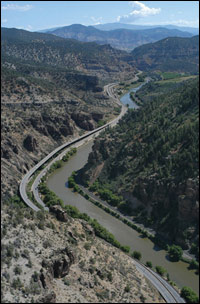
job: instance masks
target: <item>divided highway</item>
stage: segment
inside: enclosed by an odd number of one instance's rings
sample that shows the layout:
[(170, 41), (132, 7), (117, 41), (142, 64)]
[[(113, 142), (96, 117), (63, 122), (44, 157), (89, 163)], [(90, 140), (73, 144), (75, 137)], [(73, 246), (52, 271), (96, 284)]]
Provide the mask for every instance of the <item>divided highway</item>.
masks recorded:
[[(113, 93), (113, 87), (117, 85), (117, 83), (111, 83), (113, 84), (106, 85), (103, 89), (107, 92), (108, 96), (114, 99), (116, 103), (121, 105), (121, 112), (118, 117), (103, 126), (98, 128), (72, 140), (60, 146), (54, 150), (49, 154), (28, 172), (23, 178), (20, 184), (20, 189), (19, 187), (21, 197), (25, 203), (35, 211), (41, 210), (31, 202), (26, 193), (26, 188), (29, 181), (33, 174), (44, 164), (53, 157), (56, 153), (65, 149), (62, 153), (61, 153), (48, 164), (38, 175), (34, 181), (31, 188), (35, 199), (44, 209), (48, 211), (48, 209), (43, 202), (40, 197), (38, 191), (38, 186), (43, 175), (45, 175), (47, 171), (50, 167), (52, 163), (61, 158), (66, 152), (66, 148), (73, 146), (82, 144), (89, 139), (97, 135), (104, 129), (108, 126), (112, 126), (116, 125), (123, 115), (126, 113), (127, 109)], [(135, 260), (134, 261), (137, 268), (157, 289), (163, 297), (167, 303), (185, 303), (185, 302), (174, 288), (157, 274), (150, 269), (146, 267), (142, 264)]]
[[(33, 174), (44, 164), (50, 159), (58, 152), (81, 141), (91, 139), (94, 134), (98, 133), (107, 127), (116, 125), (119, 120), (126, 113), (127, 109), (128, 108), (123, 105), (122, 104), (121, 111), (121, 112), (118, 117), (114, 119), (110, 122), (101, 127), (98, 128), (72, 140), (63, 144), (55, 149), (50, 153), (35, 166), (24, 176), (20, 184), (19, 190), (20, 192), (21, 197), (26, 204), (35, 211), (39, 211), (40, 209), (36, 206), (31, 201), (28, 197), (26, 192), (26, 188)], [(45, 208), (45, 210), (49, 210), (48, 209), (44, 204), (40, 198), (37, 189), (38, 183), (39, 185), (39, 180), (37, 177), (37, 182), (34, 182), (34, 187), (32, 186), (33, 193), (36, 200), (41, 206)], [(111, 85), (107, 85), (105, 89), (110, 97), (114, 98), (113, 97), (112, 93), (110, 91), (110, 87), (113, 87), (114, 84), (109, 84)], [(46, 170), (46, 168), (40, 173), (40, 177), (45, 174)], [(57, 161), (57, 158), (53, 160), (53, 163), (56, 159)], [(119, 100), (117, 100), (117, 101), (119, 105)], [(115, 96), (114, 99), (116, 100)]]

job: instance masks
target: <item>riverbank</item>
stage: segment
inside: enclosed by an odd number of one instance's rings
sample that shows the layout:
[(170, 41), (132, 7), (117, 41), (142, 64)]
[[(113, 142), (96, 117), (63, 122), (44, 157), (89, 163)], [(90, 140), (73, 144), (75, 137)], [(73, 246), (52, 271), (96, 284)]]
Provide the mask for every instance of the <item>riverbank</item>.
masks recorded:
[[(97, 206), (118, 219), (122, 221), (130, 227), (140, 233), (141, 233), (141, 237), (148, 238), (155, 244), (166, 251), (166, 254), (172, 244), (171, 242), (164, 241), (159, 237), (157, 232), (151, 228), (149, 228), (145, 226), (141, 223), (139, 223), (132, 218), (132, 217), (125, 215), (121, 212), (115, 207), (111, 206), (110, 204), (103, 200), (92, 192), (90, 191), (82, 185), (76, 183), (75, 178), (75, 171), (68, 180), (68, 186), (81, 195)], [(183, 254), (180, 260), (184, 262), (189, 264), (190, 266), (194, 264), (195, 258), (195, 256), (191, 254), (184, 250), (183, 249)], [(193, 268), (198, 270), (198, 262), (196, 262), (197, 264), (195, 268)]]

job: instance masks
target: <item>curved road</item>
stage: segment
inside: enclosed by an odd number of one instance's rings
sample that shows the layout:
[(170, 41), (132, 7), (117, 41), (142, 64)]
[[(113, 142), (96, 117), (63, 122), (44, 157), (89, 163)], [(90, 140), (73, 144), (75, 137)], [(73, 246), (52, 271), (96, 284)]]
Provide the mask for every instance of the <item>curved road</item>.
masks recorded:
[[(26, 193), (26, 189), (27, 185), (30, 180), (31, 177), (35, 172), (37, 170), (51, 158), (58, 152), (62, 150), (67, 147), (71, 146), (82, 140), (87, 140), (93, 136), (93, 135), (109, 126), (113, 126), (116, 125), (119, 120), (126, 113), (127, 109), (124, 105), (122, 105), (121, 112), (118, 117), (114, 119), (110, 122), (101, 127), (98, 128), (72, 140), (72, 141), (67, 142), (60, 146), (55, 149), (50, 153), (35, 166), (24, 176), (20, 184), (19, 190), (20, 192), (21, 197), (25, 203), (35, 211), (39, 211), (40, 209), (31, 202)], [(35, 184), (36, 185), (33, 189), (33, 185), (32, 187), (34, 196), (39, 204), (47, 210), (49, 210), (48, 209), (41, 200), (37, 192), (37, 185)], [(110, 97), (112, 96), (110, 92), (110, 86), (112, 85), (113, 87), (113, 84), (105, 86)], [(44, 172), (45, 168), (42, 172), (45, 174)], [(118, 102), (119, 104), (119, 99)]]
[[(113, 120), (105, 125), (92, 131), (88, 132), (84, 135), (66, 143), (62, 145), (54, 150), (49, 154), (35, 166), (25, 175), (20, 184), (20, 194), (25, 203), (35, 211), (41, 210), (31, 202), (28, 197), (26, 193), (26, 187), (31, 177), (35, 172), (39, 168), (57, 153), (65, 148), (70, 147), (75, 144), (76, 146), (81, 144), (94, 136), (98, 135), (102, 130), (108, 126), (112, 126), (116, 125), (121, 117), (127, 112), (127, 107), (121, 104), (119, 99), (114, 95), (113, 91), (113, 87), (117, 85), (117, 83), (114, 83), (107, 85), (103, 88), (107, 93), (109, 97), (113, 98), (121, 107), (121, 112), (118, 117)], [(137, 268), (157, 289), (163, 297), (167, 303), (185, 303), (176, 290), (169, 284), (157, 274), (142, 264), (135, 260), (134, 261)], [(39, 173), (34, 182), (31, 189), (37, 202), (46, 210), (48, 211), (48, 209), (43, 202), (40, 197), (38, 191), (38, 186), (40, 182), (42, 176), (46, 174), (52, 163), (61, 158), (66, 153), (66, 149), (54, 159)]]

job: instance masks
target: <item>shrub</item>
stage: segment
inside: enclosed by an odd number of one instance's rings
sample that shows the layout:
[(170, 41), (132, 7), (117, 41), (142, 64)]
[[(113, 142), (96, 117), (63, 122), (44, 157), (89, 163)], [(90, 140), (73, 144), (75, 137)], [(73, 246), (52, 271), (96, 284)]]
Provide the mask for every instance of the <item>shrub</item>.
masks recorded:
[(65, 207), (64, 205), (64, 210), (66, 211), (68, 215), (74, 218), (78, 218), (80, 217), (80, 213), (78, 209), (76, 207), (68, 205), (66, 205)]
[(15, 276), (16, 275), (20, 275), (22, 272), (22, 270), (20, 266), (18, 264), (14, 269)]
[(163, 275), (167, 272), (166, 269), (161, 266), (156, 266), (156, 272), (162, 276), (165, 276)]
[(147, 267), (152, 268), (152, 266), (153, 266), (151, 261), (147, 261), (146, 264)]
[(86, 250), (90, 250), (91, 246), (91, 244), (90, 243), (86, 243), (85, 242), (84, 247)]
[(29, 251), (26, 249), (24, 249), (24, 250), (21, 254), (22, 257), (28, 259), (29, 257)]
[(142, 256), (142, 254), (138, 251), (133, 251), (132, 256), (134, 258), (140, 260)]
[(123, 245), (119, 248), (126, 253), (129, 253), (130, 251), (130, 247), (129, 246), (125, 246)]
[(185, 299), (187, 303), (199, 303), (199, 299), (197, 295), (190, 287), (184, 286), (181, 290), (181, 297), (183, 297)]
[(12, 286), (14, 289), (18, 289), (22, 287), (23, 285), (20, 279), (19, 280), (19, 276), (18, 278), (13, 280), (12, 285)]

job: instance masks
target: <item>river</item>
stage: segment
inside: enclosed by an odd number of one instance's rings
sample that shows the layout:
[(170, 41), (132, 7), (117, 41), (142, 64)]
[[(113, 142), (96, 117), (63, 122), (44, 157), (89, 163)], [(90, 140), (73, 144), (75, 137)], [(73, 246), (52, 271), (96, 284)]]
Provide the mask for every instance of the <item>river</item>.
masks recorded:
[[(70, 190), (67, 186), (67, 181), (72, 172), (78, 170), (83, 167), (86, 162), (87, 162), (88, 156), (92, 149), (93, 141), (92, 140), (78, 148), (77, 153), (61, 168), (57, 170), (48, 178), (47, 185), (53, 191), (62, 199), (65, 204), (69, 204), (78, 208), (81, 212), (85, 212), (92, 218), (97, 219), (100, 224), (110, 231), (121, 244), (130, 246), (131, 251), (136, 250), (142, 252), (142, 262), (151, 261), (153, 266), (160, 265), (167, 269), (171, 280), (175, 281), (179, 287), (188, 286), (192, 288), (195, 292), (199, 293), (199, 276), (195, 274), (195, 270), (187, 270), (188, 264), (181, 262), (169, 262), (166, 256), (166, 252), (156, 246), (148, 238), (142, 238), (140, 234), (114, 217), (107, 213), (90, 202), (80, 195)], [(128, 93), (121, 98), (121, 102), (123, 98), (123, 103), (127, 104), (125, 97), (130, 98)], [(136, 90), (140, 88), (135, 88)]]

